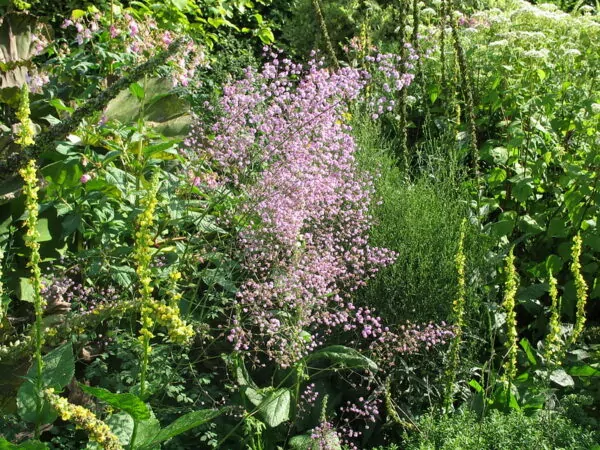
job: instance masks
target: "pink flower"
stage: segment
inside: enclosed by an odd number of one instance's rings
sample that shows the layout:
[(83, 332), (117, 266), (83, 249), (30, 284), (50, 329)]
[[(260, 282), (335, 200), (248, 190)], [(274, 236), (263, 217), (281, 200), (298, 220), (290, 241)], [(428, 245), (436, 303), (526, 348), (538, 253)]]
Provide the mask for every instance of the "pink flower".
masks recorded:
[(86, 173), (81, 176), (80, 181), (82, 184), (86, 184), (88, 182), (92, 179), (92, 176), (90, 174)]
[(170, 45), (173, 41), (173, 40), (169, 31), (165, 31), (163, 34), (162, 38), (162, 42), (166, 45)]

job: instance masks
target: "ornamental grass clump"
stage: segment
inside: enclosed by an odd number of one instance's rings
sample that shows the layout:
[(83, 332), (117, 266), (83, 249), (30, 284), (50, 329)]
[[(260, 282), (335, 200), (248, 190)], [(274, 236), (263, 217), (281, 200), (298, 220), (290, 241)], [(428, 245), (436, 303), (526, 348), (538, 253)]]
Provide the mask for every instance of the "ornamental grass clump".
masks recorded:
[[(218, 187), (244, 196), (244, 200), (231, 215), (231, 219), (245, 217), (238, 238), (239, 259), (247, 276), (239, 290), (229, 338), (236, 350), (263, 352), (282, 367), (287, 367), (324, 342), (324, 337), (353, 323), (355, 308), (349, 301), (349, 295), (395, 257), (391, 251), (370, 246), (367, 238), (371, 223), (369, 211), (373, 189), (372, 179), (358, 170), (355, 159), (356, 146), (346, 122), (349, 103), (357, 98), (366, 84), (366, 72), (348, 67), (335, 71), (324, 69), (322, 61), (312, 60), (305, 66), (281, 57), (281, 53), (271, 52), (272, 60), (260, 70), (247, 69), (243, 79), (224, 87), (224, 94), (218, 105), (221, 114), (214, 124), (196, 123), (186, 143), (191, 165), (206, 170), (207, 165), (218, 175)], [(370, 337), (382, 335), (375, 326)]]

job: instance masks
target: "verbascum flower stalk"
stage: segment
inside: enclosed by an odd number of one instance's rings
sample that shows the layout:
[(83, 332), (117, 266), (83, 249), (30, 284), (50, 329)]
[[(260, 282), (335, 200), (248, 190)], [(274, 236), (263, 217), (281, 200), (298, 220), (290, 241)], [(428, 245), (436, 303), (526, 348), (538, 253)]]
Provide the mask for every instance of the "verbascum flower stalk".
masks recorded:
[(124, 450), (117, 436), (114, 434), (106, 423), (99, 419), (89, 410), (81, 406), (69, 403), (67, 399), (59, 396), (54, 393), (54, 389), (51, 388), (44, 391), (44, 396), (64, 421), (70, 421), (74, 423), (76, 427), (84, 430), (88, 433), (90, 440), (96, 442), (103, 448), (107, 450)]
[(14, 142), (24, 147), (31, 146), (34, 142), (33, 136), (35, 132), (33, 123), (30, 118), (30, 114), (29, 89), (27, 84), (24, 85), (21, 91), (19, 105), (16, 116), (20, 123), (20, 126), (17, 132), (17, 137)]
[(4, 257), (4, 251), (2, 247), (0, 247), (0, 331), (3, 327), (3, 318), (5, 317), (6, 313), (4, 309), (3, 299), (4, 297), (4, 288), (2, 280), (3, 274), (2, 269), (2, 265)]
[(323, 14), (322, 7), (320, 0), (312, 0), (312, 4), (319, 24), (326, 48), (326, 50), (330, 57), (332, 63), (335, 69), (339, 70), (340, 66), (333, 47), (328, 31), (326, 22)]
[(440, 7), (440, 52), (441, 74), (441, 84), (442, 92), (445, 92), (446, 82), (446, 59), (445, 55), (446, 39), (446, 0), (441, 0)]
[(445, 400), (444, 405), (447, 412), (453, 402), (453, 387), (460, 361), (460, 348), (462, 341), (466, 300), (466, 256), (464, 250), (464, 245), (467, 221), (464, 218), (461, 224), (461, 229), (458, 248), (455, 258), (455, 262), (457, 273), (457, 291), (456, 298), (453, 302), (452, 310), (455, 323), (455, 335), (451, 343), (449, 354), (449, 361), (446, 372), (446, 379)]
[(545, 354), (544, 354), (547, 364), (561, 364), (562, 355), (564, 351), (561, 338), (561, 333), (560, 312), (561, 304), (557, 287), (557, 281), (550, 270), (549, 275), (549, 293), (551, 298), (549, 332), (546, 338), (545, 347)]
[(153, 289), (150, 265), (152, 260), (151, 247), (153, 245), (152, 232), (154, 221), (154, 215), (158, 202), (158, 178), (153, 178), (151, 186), (142, 202), (144, 209), (140, 215), (137, 222), (138, 229), (135, 236), (134, 259), (136, 263), (136, 271), (139, 280), (140, 286), (139, 290), (141, 307), (141, 328), (139, 332), (139, 338), (142, 344), (142, 357), (140, 373), (140, 394), (144, 396), (149, 356), (151, 350), (150, 343), (150, 339), (154, 336), (152, 332), (154, 327), (153, 312)]
[[(42, 287), (42, 274), (39, 265), (41, 261), (40, 253), (39, 234), (37, 227), (38, 223), (38, 180), (36, 172), (36, 164), (35, 160), (30, 160), (28, 165), (19, 171), (24, 181), (23, 191), (25, 198), (25, 207), (27, 214), (25, 222), (26, 233), (24, 239), (26, 247), (30, 250), (30, 256), (27, 266), (31, 271), (31, 284), (33, 289), (35, 318), (34, 331), (34, 360), (36, 377), (35, 386), (39, 394), (36, 398), (37, 404), (37, 411), (41, 413), (42, 403), (41, 395), (42, 385), (42, 373), (43, 369), (42, 348), (44, 341), (43, 312), (45, 305), (45, 301), (41, 295)], [(36, 437), (39, 436), (39, 424), (36, 424)]]
[(179, 271), (175, 270), (169, 273), (168, 289), (169, 295), (169, 300), (168, 304), (164, 304), (155, 302), (154, 311), (157, 323), (167, 328), (168, 334), (171, 341), (175, 343), (184, 344), (190, 340), (194, 335), (193, 328), (182, 320), (180, 314), (179, 305), (182, 295), (178, 289), (177, 282), (181, 279), (182, 275)]
[(477, 139), (475, 117), (475, 111), (471, 80), (469, 76), (469, 70), (465, 53), (459, 37), (457, 20), (454, 18), (450, 20), (454, 43), (454, 47), (458, 63), (461, 83), (461, 89), (463, 94), (466, 112), (467, 123), (469, 128), (470, 145), (471, 155), (471, 165), (474, 176), (479, 177), (479, 153), (477, 143)]
[(516, 295), (518, 287), (518, 277), (515, 266), (515, 259), (512, 247), (505, 261), (505, 270), (506, 276), (504, 296), (502, 306), (506, 314), (506, 336), (505, 347), (507, 351), (506, 360), (504, 364), (504, 374), (503, 379), (510, 383), (516, 377), (517, 367), (517, 349), (518, 339), (516, 313), (515, 309), (516, 303)]
[(576, 313), (575, 322), (572, 333), (569, 339), (569, 345), (573, 344), (577, 341), (584, 329), (586, 318), (586, 314), (585, 310), (587, 301), (587, 284), (581, 272), (581, 264), (580, 259), (582, 251), (582, 241), (581, 237), (578, 233), (573, 239), (571, 271), (573, 276), (576, 290), (576, 296), (577, 300), (576, 307)]

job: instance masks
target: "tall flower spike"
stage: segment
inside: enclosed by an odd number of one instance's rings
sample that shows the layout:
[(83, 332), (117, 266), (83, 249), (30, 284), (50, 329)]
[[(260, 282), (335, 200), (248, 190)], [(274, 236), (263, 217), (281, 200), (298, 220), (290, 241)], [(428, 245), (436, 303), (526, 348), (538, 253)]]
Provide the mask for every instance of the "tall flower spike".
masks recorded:
[(550, 270), (549, 275), (549, 283), (550, 287), (549, 291), (551, 299), (549, 328), (549, 332), (546, 338), (545, 349), (545, 357), (548, 364), (561, 364), (561, 360), (564, 350), (560, 334), (561, 334), (560, 317), (561, 299), (559, 298), (556, 279)]
[[(37, 411), (41, 412), (42, 405), (41, 398), (43, 361), (41, 352), (44, 341), (43, 324), (43, 311), (45, 306), (45, 302), (41, 294), (42, 288), (42, 277), (41, 270), (39, 266), (41, 261), (40, 253), (39, 234), (37, 227), (38, 223), (38, 180), (36, 172), (36, 164), (35, 160), (30, 160), (28, 165), (19, 172), (24, 181), (23, 192), (25, 196), (25, 208), (27, 213), (27, 217), (25, 223), (26, 231), (24, 239), (27, 247), (30, 251), (30, 257), (27, 266), (31, 271), (31, 283), (33, 288), (34, 298), (34, 309), (35, 315), (34, 338), (35, 347), (34, 354), (34, 362), (36, 370), (36, 385), (35, 387), (39, 394), (36, 399), (37, 405)], [(39, 436), (39, 424), (36, 424), (36, 437)]]
[(569, 340), (569, 346), (575, 343), (583, 331), (586, 320), (586, 316), (585, 309), (587, 301), (587, 285), (581, 271), (581, 266), (580, 259), (582, 251), (582, 241), (581, 237), (578, 233), (573, 239), (572, 256), (571, 271), (573, 275), (576, 291), (577, 299), (575, 324)]
[(30, 117), (29, 88), (27, 84), (24, 84), (20, 96), (19, 107), (16, 113), (16, 117), (20, 122), (20, 126), (17, 132), (17, 137), (14, 142), (24, 147), (31, 146), (34, 142), (33, 135), (34, 137), (34, 127)]
[(83, 407), (69, 403), (67, 399), (61, 397), (54, 393), (54, 389), (51, 388), (44, 391), (44, 396), (60, 416), (64, 420), (74, 422), (77, 427), (83, 429), (88, 433), (90, 440), (96, 442), (106, 450), (124, 450), (119, 440), (106, 423), (99, 419), (89, 410)]
[(3, 327), (3, 319), (6, 314), (4, 310), (4, 305), (3, 301), (4, 295), (4, 289), (2, 279), (3, 275), (2, 268), (2, 264), (4, 257), (4, 251), (2, 247), (0, 247), (0, 329), (4, 328)]
[(466, 258), (464, 250), (464, 245), (467, 221), (464, 218), (461, 224), (461, 229), (457, 253), (455, 257), (455, 261), (457, 273), (457, 281), (458, 285), (457, 292), (457, 296), (453, 303), (452, 309), (455, 322), (455, 335), (451, 343), (449, 354), (449, 362), (446, 375), (446, 389), (445, 408), (448, 410), (453, 401), (453, 386), (460, 360), (460, 349), (464, 324), (464, 316), (466, 300), (466, 287), (465, 274)]
[(518, 338), (515, 305), (516, 294), (518, 287), (518, 277), (515, 266), (515, 259), (512, 247), (509, 253), (505, 260), (505, 270), (506, 276), (504, 296), (502, 306), (506, 314), (506, 336), (505, 347), (507, 351), (506, 360), (504, 364), (505, 373), (504, 374), (504, 380), (510, 382), (515, 378), (517, 370), (517, 344)]
[(151, 350), (150, 339), (154, 336), (152, 332), (154, 325), (152, 304), (153, 302), (152, 293), (153, 291), (150, 264), (152, 259), (151, 248), (153, 243), (152, 234), (152, 229), (154, 221), (154, 215), (158, 202), (158, 193), (159, 181), (156, 175), (152, 180), (151, 186), (146, 195), (142, 200), (142, 206), (144, 209), (137, 221), (138, 229), (135, 235), (134, 259), (137, 265), (136, 270), (139, 280), (140, 286), (139, 290), (141, 307), (141, 328), (139, 332), (139, 338), (142, 344), (142, 356), (140, 372), (140, 390), (142, 397), (145, 392), (146, 376), (149, 358), (149, 354)]

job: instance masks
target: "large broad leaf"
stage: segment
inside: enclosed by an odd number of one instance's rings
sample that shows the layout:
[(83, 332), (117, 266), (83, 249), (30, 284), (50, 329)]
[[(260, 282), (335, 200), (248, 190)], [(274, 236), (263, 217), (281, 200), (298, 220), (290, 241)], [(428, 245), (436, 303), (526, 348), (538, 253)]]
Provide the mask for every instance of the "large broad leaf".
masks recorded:
[(160, 431), (160, 422), (154, 417), (149, 418), (149, 419), (137, 422), (137, 430), (136, 434), (135, 441), (132, 446), (133, 449), (140, 449), (146, 448), (153, 450), (160, 447), (152, 442)]
[(177, 419), (169, 425), (157, 432), (151, 441), (136, 448), (143, 449), (153, 449), (157, 448), (158, 444), (174, 437), (194, 428), (209, 422), (223, 413), (225, 409), (216, 410), (211, 409), (207, 410), (202, 410), (191, 412)]
[[(43, 388), (53, 388), (59, 391), (70, 382), (74, 375), (74, 360), (71, 342), (64, 345), (55, 349), (43, 357), (44, 364), (41, 383)], [(24, 420), (28, 422), (39, 423), (50, 423), (56, 418), (56, 414), (45, 400), (42, 400), (42, 406), (39, 417), (37, 413), (37, 402), (38, 394), (35, 388), (37, 382), (35, 361), (26, 376), (26, 380), (19, 389), (17, 396), (17, 404), (19, 416)]]
[(309, 356), (308, 361), (312, 361), (326, 359), (330, 361), (335, 366), (344, 368), (367, 369), (374, 371), (378, 370), (376, 363), (356, 350), (351, 348), (340, 345), (333, 345), (317, 351), (313, 353)]
[(594, 365), (587, 365), (568, 367), (567, 371), (569, 375), (581, 377), (600, 377), (600, 365), (596, 364), (598, 367), (594, 367)]
[(260, 416), (265, 423), (271, 427), (275, 427), (289, 419), (291, 402), (291, 394), (289, 390), (284, 388), (276, 389), (272, 388), (258, 389), (248, 386), (242, 390), (245, 396), (256, 408)]
[(37, 30), (37, 19), (32, 15), (21, 13), (9, 13), (3, 17), (0, 26), (0, 93), (2, 98), (6, 101), (15, 99), (14, 95), (27, 81), (29, 60), (33, 57), (36, 44), (32, 39), (35, 34), (43, 33), (49, 39), (48, 29)]
[(141, 399), (134, 395), (129, 393), (121, 393), (119, 394), (113, 393), (103, 388), (93, 387), (80, 384), (81, 389), (112, 406), (125, 412), (132, 416), (136, 420), (144, 420), (150, 418), (150, 413), (145, 403)]
[(574, 381), (572, 377), (563, 369), (557, 369), (552, 372), (549, 377), (551, 381), (561, 387), (574, 387)]
[(258, 406), (260, 415), (265, 423), (271, 427), (276, 427), (285, 421), (289, 420), (291, 400), (291, 394), (289, 390), (284, 388), (273, 390), (265, 394), (262, 403)]
[(105, 115), (109, 120), (113, 119), (125, 124), (135, 123), (139, 118), (143, 119), (145, 124), (165, 136), (172, 137), (182, 137), (186, 135), (191, 123), (190, 107), (189, 103), (172, 92), (172, 84), (168, 79), (162, 78), (147, 79), (142, 85), (144, 96), (143, 102), (133, 94), (130, 89), (123, 90), (119, 95), (108, 104)]
[[(134, 422), (132, 418), (129, 414), (122, 412), (112, 415), (103, 421), (110, 427), (112, 432), (119, 440), (122, 446), (125, 447), (129, 445), (133, 431), (134, 426)], [(102, 450), (101, 446), (95, 442), (89, 440), (86, 450)]]

